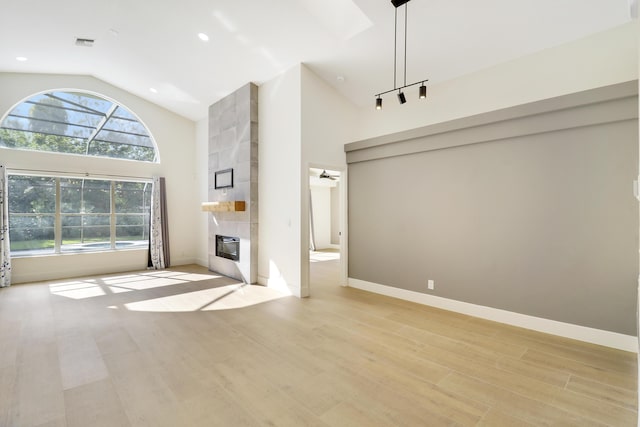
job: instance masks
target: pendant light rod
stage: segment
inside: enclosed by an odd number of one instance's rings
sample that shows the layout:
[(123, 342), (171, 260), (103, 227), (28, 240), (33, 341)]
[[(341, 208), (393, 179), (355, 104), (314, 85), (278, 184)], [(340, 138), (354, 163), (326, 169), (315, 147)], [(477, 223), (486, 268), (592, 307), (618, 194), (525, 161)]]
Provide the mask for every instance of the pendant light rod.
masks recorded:
[(399, 87), (394, 88), (387, 91), (376, 94), (375, 97), (378, 97), (382, 95), (400, 90), (420, 84), (428, 81), (428, 79), (424, 79), (426, 80), (417, 81), (417, 82), (406, 85)]
[(394, 29), (394, 76), (393, 87), (395, 88), (397, 84), (397, 75), (396, 77), (397, 71), (397, 7), (395, 8)]
[[(405, 4), (405, 24), (404, 29), (405, 33), (404, 44), (404, 84), (406, 87), (407, 60), (407, 24), (408, 8), (408, 4)], [(396, 11), (397, 13), (397, 9), (396, 7)]]

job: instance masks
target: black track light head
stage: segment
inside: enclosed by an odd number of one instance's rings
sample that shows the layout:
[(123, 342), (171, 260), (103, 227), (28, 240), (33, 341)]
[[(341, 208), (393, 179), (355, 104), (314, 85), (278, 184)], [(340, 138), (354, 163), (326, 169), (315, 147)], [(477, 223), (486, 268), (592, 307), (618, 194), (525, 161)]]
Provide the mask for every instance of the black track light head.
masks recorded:
[(377, 110), (381, 110), (382, 108), (382, 99), (379, 95), (376, 100), (376, 108)]
[(398, 99), (401, 105), (402, 104), (406, 103), (406, 98), (404, 93), (400, 91), (398, 94)]
[(423, 82), (422, 84), (419, 88), (419, 98), (421, 99), (425, 99), (427, 95), (427, 89)]

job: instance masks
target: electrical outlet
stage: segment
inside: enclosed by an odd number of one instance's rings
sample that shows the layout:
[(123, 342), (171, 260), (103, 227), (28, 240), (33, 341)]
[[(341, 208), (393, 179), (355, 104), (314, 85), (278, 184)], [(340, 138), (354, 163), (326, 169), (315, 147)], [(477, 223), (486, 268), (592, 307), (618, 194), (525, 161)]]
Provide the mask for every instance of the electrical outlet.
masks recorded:
[(435, 287), (434, 280), (429, 279), (428, 282), (428, 289), (430, 290), (434, 290)]

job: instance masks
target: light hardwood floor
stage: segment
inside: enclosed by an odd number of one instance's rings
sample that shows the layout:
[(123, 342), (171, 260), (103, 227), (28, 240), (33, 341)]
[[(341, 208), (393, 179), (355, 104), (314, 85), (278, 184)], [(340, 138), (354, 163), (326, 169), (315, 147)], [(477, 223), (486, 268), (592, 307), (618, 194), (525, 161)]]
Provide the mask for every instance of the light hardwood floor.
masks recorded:
[(15, 286), (0, 290), (0, 426), (400, 426), (519, 426), (542, 425), (583, 426), (635, 426), (637, 417), (636, 355), (515, 328), (336, 285), (337, 261), (312, 262), (312, 297), (302, 300), (258, 286), (242, 286), (195, 266)]

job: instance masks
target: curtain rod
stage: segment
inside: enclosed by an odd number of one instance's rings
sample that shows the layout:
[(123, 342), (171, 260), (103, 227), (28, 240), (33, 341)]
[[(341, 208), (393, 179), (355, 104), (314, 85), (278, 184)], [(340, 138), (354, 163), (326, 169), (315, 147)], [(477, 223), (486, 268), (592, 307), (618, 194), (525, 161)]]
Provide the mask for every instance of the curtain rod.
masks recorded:
[(8, 173), (14, 172), (14, 171), (27, 173), (38, 174), (47, 174), (62, 175), (81, 178), (92, 178), (90, 177), (99, 178), (101, 177), (110, 178), (133, 179), (138, 180), (151, 181), (152, 177), (129, 176), (127, 175), (101, 174), (92, 174), (88, 172), (74, 172), (64, 171), (46, 170), (30, 169), (16, 168), (6, 167)]

